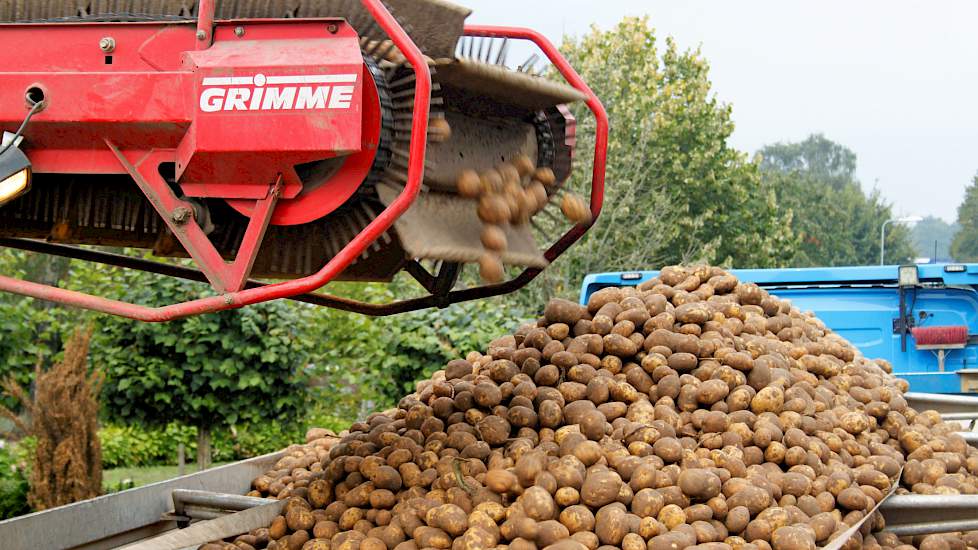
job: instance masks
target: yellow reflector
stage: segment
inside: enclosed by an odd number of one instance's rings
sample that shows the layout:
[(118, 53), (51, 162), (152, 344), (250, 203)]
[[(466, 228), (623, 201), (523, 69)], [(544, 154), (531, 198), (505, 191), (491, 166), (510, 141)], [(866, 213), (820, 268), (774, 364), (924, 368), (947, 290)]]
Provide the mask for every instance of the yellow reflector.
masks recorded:
[(17, 197), (27, 190), (30, 183), (31, 176), (31, 172), (30, 168), (25, 168), (0, 182), (0, 204), (3, 204)]

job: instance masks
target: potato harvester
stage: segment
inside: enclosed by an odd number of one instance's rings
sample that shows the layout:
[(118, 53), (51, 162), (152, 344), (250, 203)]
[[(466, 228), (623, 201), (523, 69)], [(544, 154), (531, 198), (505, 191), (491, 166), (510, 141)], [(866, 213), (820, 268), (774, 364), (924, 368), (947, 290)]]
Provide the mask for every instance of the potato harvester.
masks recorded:
[[(599, 215), (603, 194), (607, 120), (600, 102), (559, 52), (539, 33), (525, 29), (464, 24), (469, 10), (439, 0), (0, 0), (0, 125), (5, 131), (0, 153), (0, 245), (204, 281), (211, 284), (216, 295), (184, 303), (151, 308), (0, 275), (0, 290), (146, 321), (163, 321), (281, 298), (291, 298), (378, 316), (511, 292), (526, 284), (588, 230), (587, 220), (569, 227), (563, 235), (546, 235), (535, 216), (551, 216), (571, 172), (576, 123), (568, 106), (583, 101), (594, 115), (596, 137), (590, 188), (590, 219)], [(424, 297), (387, 304), (369, 304), (313, 292), (332, 280), (387, 281), (405, 270), (428, 291)], [(492, 284), (455, 290), (461, 267), (486, 258), (483, 230), (488, 223), (506, 243), (488, 253), (493, 262), (523, 268), (514, 278)], [(536, 74), (533, 60), (511, 70), (505, 56), (513, 39), (534, 42), (566, 84)], [(190, 257), (195, 268), (106, 251), (107, 247), (149, 250), (161, 258)]]

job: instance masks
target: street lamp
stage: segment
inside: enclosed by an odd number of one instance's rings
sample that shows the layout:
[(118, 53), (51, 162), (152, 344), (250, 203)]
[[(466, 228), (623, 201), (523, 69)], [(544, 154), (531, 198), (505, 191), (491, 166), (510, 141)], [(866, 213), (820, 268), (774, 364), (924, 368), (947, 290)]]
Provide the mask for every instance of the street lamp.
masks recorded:
[(884, 222), (881, 227), (880, 263), (881, 266), (884, 265), (885, 243), (885, 232), (887, 224), (894, 223), (898, 223), (915, 224), (923, 220), (921, 216), (909, 216), (898, 218), (890, 219)]

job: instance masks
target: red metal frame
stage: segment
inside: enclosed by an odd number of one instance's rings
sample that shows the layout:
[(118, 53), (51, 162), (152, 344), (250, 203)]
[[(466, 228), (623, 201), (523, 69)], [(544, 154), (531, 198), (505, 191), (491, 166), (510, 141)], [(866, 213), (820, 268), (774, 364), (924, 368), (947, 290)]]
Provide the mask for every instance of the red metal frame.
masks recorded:
[[(361, 0), (364, 6), (404, 55), (416, 73), (415, 90), (407, 182), (401, 194), (317, 273), (295, 280), (256, 287), (192, 301), (154, 308), (122, 302), (26, 281), (0, 276), (0, 290), (6, 291), (148, 322), (162, 322), (198, 314), (237, 308), (260, 302), (303, 295), (318, 289), (332, 280), (354, 261), (364, 250), (393, 225), (394, 221), (408, 209), (418, 195), (423, 177), (431, 87), (431, 75), (422, 53), (379, 0)], [(596, 118), (596, 135), (590, 201), (593, 222), (599, 215), (603, 204), (608, 133), (608, 121), (606, 111), (598, 98), (551, 42), (538, 32), (526, 28), (471, 25), (465, 27), (465, 33), (472, 36), (493, 37), (529, 40), (537, 45), (571, 85), (586, 95), (586, 104)], [(503, 283), (386, 304), (368, 304), (330, 295), (315, 295), (330, 306), (371, 315), (385, 315), (502, 294), (517, 290), (532, 281), (542, 270), (538, 268), (528, 268), (515, 278)], [(577, 224), (551, 246), (544, 255), (551, 262), (583, 236), (591, 224)], [(205, 16), (213, 13), (212, 1), (201, 0), (202, 12)]]
[(213, 38), (212, 34), (213, 32), (216, 9), (216, 0), (199, 0), (197, 14), (197, 29), (196, 33), (197, 45), (197, 49), (200, 50), (208, 48), (212, 42)]
[(137, 184), (217, 292), (234, 292), (243, 289), (248, 278), (283, 188), (281, 176), (268, 190), (265, 197), (255, 201), (247, 227), (235, 259), (231, 264), (226, 263), (200, 225), (194, 222), (194, 205), (179, 198), (159, 172), (158, 166), (171, 158), (172, 151), (156, 150), (145, 155), (133, 162), (109, 140), (105, 142)]

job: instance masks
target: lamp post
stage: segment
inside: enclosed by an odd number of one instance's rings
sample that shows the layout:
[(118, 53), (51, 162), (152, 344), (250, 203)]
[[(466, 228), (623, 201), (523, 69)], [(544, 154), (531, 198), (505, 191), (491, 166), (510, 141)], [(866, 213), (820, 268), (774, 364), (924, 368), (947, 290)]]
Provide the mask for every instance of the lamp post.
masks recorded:
[(885, 236), (886, 226), (891, 223), (899, 223), (914, 224), (920, 222), (923, 218), (919, 216), (907, 216), (905, 217), (890, 219), (884, 222), (881, 227), (880, 261), (880, 266), (884, 265), (885, 245)]

